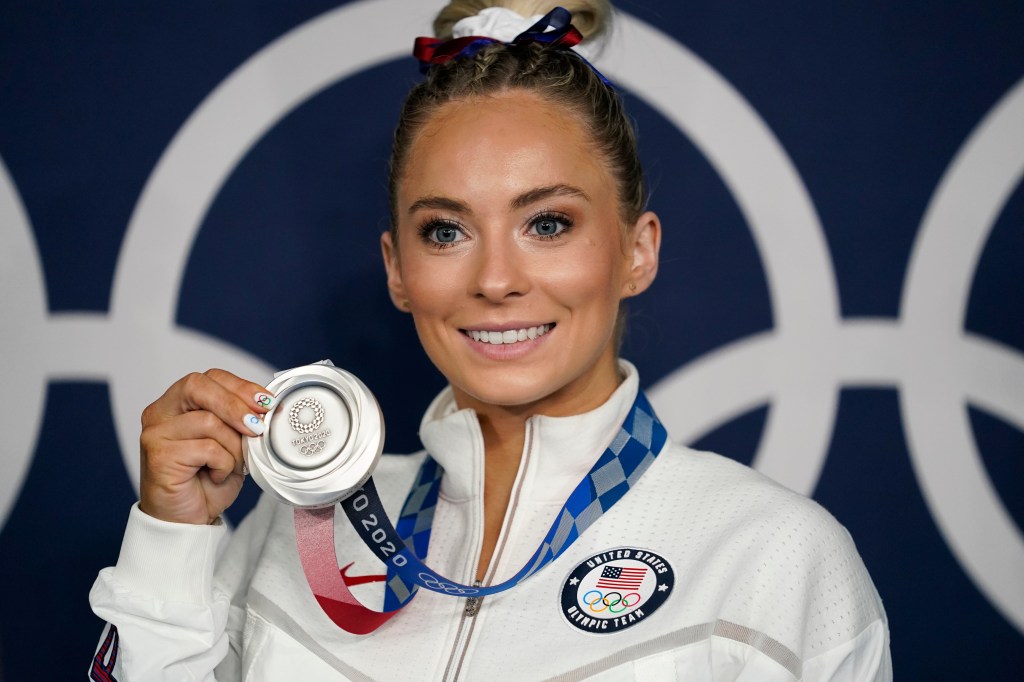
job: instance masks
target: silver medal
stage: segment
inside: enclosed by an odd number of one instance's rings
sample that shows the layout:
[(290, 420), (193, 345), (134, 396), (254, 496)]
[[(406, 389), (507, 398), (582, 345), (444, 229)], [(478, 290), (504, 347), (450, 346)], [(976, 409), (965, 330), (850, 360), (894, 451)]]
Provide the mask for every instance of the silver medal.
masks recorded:
[(266, 429), (263, 436), (246, 438), (246, 463), (253, 479), (261, 489), (287, 504), (302, 508), (316, 508), (329, 506), (350, 496), (368, 480), (380, 458), (384, 437), (383, 417), (374, 397), (367, 387), (353, 375), (326, 362), (296, 368), (277, 374), (267, 387), (276, 397), (277, 402), (264, 418)]

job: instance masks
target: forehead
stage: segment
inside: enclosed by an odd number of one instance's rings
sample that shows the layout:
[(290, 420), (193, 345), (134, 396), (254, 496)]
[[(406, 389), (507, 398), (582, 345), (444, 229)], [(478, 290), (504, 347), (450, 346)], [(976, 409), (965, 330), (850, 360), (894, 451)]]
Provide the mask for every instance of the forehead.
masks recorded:
[(511, 91), (504, 93), (449, 102), (438, 109), (425, 124), (411, 145), (406, 168), (398, 188), (399, 202), (406, 205), (420, 196), (433, 194), (452, 195), (465, 199), (486, 198), (502, 194), (512, 195), (536, 187), (557, 184), (568, 184), (579, 187), (592, 197), (615, 196), (611, 177), (577, 118), (562, 105), (545, 101), (532, 92)]

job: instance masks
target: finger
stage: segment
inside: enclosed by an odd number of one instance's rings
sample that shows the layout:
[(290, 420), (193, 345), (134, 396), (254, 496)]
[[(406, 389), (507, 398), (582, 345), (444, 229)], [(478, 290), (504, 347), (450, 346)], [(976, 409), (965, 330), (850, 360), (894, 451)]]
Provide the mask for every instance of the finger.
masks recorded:
[(263, 386), (241, 378), (224, 370), (213, 368), (204, 373), (209, 377), (246, 401), (250, 401), (260, 415), (270, 410), (276, 402), (275, 396)]
[(197, 474), (197, 479), (204, 493), (207, 523), (213, 522), (217, 518), (221, 516), (225, 510), (233, 504), (244, 484), (244, 478), (238, 475), (232, 474), (220, 482), (215, 481), (210, 469), (201, 469)]
[(164, 520), (185, 523), (208, 523), (230, 505), (236, 498), (244, 480), (240, 467), (240, 457), (224, 448), (217, 440), (209, 438), (161, 441), (157, 452), (150, 457), (143, 450), (143, 464), (140, 491), (140, 509), (150, 515)]
[(197, 410), (182, 414), (143, 430), (142, 440), (143, 446), (149, 451), (167, 449), (166, 444), (181, 441), (200, 440), (207, 439), (215, 441), (225, 450), (240, 458), (242, 449), (242, 435), (235, 429), (213, 413), (206, 410)]
[(161, 454), (162, 471), (158, 473), (153, 483), (171, 488), (183, 484), (187, 485), (198, 471), (205, 470), (210, 480), (217, 484), (222, 484), (233, 473), (241, 474), (241, 456), (227, 449), (217, 440), (210, 438), (168, 441)]
[(221, 447), (212, 447), (206, 453), (204, 467), (212, 482), (219, 485), (223, 483), (233, 474), (241, 475), (242, 467), (242, 458), (240, 453), (233, 453)]
[[(191, 373), (175, 383), (158, 401), (147, 407), (143, 414), (143, 426), (145, 427), (171, 419), (192, 411), (203, 411), (210, 412), (239, 433), (246, 435), (261, 435), (265, 429), (257, 413), (262, 414), (265, 410), (256, 409), (255, 394), (246, 399), (206, 373)], [(212, 375), (227, 382), (229, 373), (218, 370)], [(238, 382), (231, 382), (237, 389), (243, 380), (234, 377)], [(258, 386), (250, 382), (243, 383)]]

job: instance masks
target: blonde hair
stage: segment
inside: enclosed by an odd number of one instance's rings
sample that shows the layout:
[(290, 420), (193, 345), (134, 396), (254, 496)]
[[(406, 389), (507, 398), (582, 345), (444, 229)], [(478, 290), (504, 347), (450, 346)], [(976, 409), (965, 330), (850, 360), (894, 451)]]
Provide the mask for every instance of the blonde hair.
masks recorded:
[[(510, 45), (495, 43), (485, 47), (472, 56), (432, 66), (425, 81), (413, 87), (404, 102), (394, 136), (388, 181), (392, 232), (397, 229), (397, 190), (411, 146), (420, 130), (439, 108), (450, 102), (518, 90), (535, 93), (547, 102), (564, 106), (583, 127), (595, 152), (608, 166), (617, 185), (621, 219), (624, 225), (633, 225), (645, 208), (646, 196), (635, 133), (618, 93), (601, 79), (587, 63), (573, 51), (534, 44)], [(435, 31), (438, 38), (450, 37), (454, 23), (487, 7), (501, 6), (525, 16), (547, 13), (552, 8), (550, 0), (452, 0), (439, 14), (435, 22)], [(611, 6), (608, 0), (560, 0), (573, 14), (572, 22), (587, 40), (605, 31), (611, 18)]]

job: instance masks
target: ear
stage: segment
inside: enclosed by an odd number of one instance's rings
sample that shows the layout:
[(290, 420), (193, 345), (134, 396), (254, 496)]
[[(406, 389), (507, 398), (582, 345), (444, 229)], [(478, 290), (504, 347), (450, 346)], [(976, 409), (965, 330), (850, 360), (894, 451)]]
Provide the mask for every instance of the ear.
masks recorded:
[(397, 247), (394, 243), (391, 231), (385, 231), (381, 236), (381, 251), (387, 275), (387, 285), (393, 305), (401, 311), (408, 312), (410, 307), (409, 302), (402, 279)]
[(622, 298), (632, 297), (646, 290), (654, 280), (658, 269), (661, 234), (660, 220), (655, 213), (649, 211), (642, 214), (633, 227), (627, 234), (626, 253), (631, 259), (631, 266), (622, 288)]

